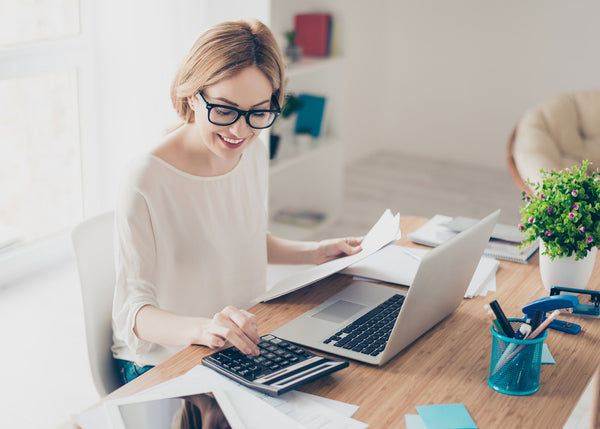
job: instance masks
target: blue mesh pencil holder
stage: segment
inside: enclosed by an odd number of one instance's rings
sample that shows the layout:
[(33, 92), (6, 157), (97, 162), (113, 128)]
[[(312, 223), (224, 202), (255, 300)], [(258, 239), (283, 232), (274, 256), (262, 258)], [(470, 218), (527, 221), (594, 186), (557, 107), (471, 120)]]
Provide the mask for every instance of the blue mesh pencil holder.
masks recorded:
[[(527, 340), (520, 340), (507, 337), (497, 332), (492, 324), (491, 330), (493, 337), (490, 370), (488, 380), (490, 387), (497, 391), (505, 394), (523, 396), (535, 393), (539, 388), (543, 343), (547, 336), (547, 329), (537, 339)], [(518, 331), (524, 320), (518, 319), (509, 319), (514, 331)]]

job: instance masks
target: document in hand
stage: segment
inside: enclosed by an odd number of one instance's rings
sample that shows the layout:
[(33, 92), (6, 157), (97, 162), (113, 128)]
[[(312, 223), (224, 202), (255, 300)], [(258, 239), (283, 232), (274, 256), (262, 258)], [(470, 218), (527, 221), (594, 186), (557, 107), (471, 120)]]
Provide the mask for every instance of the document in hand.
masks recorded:
[[(407, 238), (416, 243), (428, 246), (435, 247), (448, 240), (477, 220), (459, 217), (455, 218), (437, 214), (428, 221), (425, 225), (411, 233), (407, 234)], [(515, 234), (508, 234), (511, 227), (507, 225), (497, 224), (489, 243), (484, 251), (484, 255), (504, 260), (521, 263), (526, 263), (539, 247), (537, 242), (531, 243), (521, 250), (519, 247), (521, 243), (512, 241)]]
[(388, 244), (399, 239), (401, 235), (399, 227), (400, 214), (393, 215), (389, 209), (386, 209), (380, 218), (365, 236), (361, 245), (362, 250), (357, 254), (336, 259), (332, 261), (319, 265), (310, 265), (300, 271), (292, 270), (291, 274), (277, 280), (272, 284), (268, 284), (268, 291), (255, 299), (256, 302), (266, 302), (294, 291), (311, 284), (328, 276), (342, 270), (350, 265), (367, 257)]

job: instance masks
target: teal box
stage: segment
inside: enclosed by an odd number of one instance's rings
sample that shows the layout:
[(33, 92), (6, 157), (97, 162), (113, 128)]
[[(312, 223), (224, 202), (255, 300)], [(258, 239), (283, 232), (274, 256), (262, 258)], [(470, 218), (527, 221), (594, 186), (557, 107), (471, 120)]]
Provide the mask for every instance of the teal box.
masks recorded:
[[(520, 340), (504, 336), (497, 332), (492, 324), (491, 330), (493, 338), (489, 377), (488, 383), (492, 389), (505, 394), (521, 396), (532, 394), (539, 390), (543, 343), (547, 336), (547, 329), (537, 339), (527, 340)], [(524, 321), (520, 319), (508, 319), (516, 333)]]

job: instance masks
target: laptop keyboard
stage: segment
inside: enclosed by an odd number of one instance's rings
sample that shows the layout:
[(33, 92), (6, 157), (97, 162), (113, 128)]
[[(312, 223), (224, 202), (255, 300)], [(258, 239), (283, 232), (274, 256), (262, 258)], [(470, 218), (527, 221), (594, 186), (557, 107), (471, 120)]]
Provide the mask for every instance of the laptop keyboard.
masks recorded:
[(358, 352), (367, 355), (376, 356), (381, 353), (384, 349), (405, 298), (404, 295), (396, 294), (391, 297), (387, 300), (345, 327), (323, 342), (327, 344)]
[(348, 362), (319, 356), (305, 349), (272, 335), (264, 335), (258, 345), (260, 352), (259, 356), (245, 355), (236, 348), (232, 347), (217, 352), (202, 359), (203, 364), (247, 386), (271, 395), (279, 395), (317, 378), (348, 366)]

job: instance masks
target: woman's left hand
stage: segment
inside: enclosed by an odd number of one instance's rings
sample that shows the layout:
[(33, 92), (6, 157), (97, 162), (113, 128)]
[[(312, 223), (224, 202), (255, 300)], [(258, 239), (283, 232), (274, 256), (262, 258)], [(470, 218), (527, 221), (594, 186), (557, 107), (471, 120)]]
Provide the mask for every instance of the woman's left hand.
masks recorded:
[(339, 257), (353, 255), (363, 250), (360, 246), (364, 237), (347, 237), (345, 238), (323, 240), (318, 243), (315, 255), (315, 263), (320, 264), (339, 258)]

